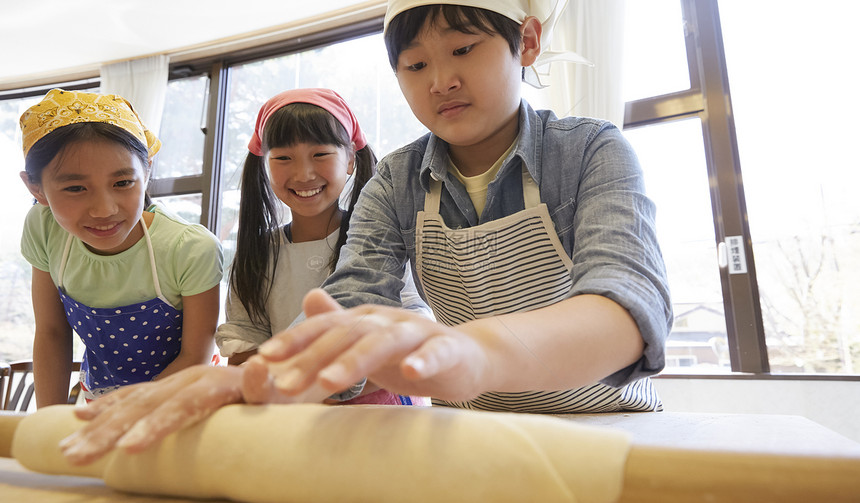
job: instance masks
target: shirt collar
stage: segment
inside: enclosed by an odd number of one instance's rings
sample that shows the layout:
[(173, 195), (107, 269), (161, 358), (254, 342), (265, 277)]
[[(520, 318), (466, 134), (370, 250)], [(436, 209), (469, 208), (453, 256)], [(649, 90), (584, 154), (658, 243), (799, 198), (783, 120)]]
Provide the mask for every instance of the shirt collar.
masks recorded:
[[(514, 156), (519, 156), (532, 177), (539, 185), (540, 181), (540, 146), (542, 135), (541, 127), (535, 127), (541, 123), (539, 116), (523, 98), (519, 110), (519, 141)], [(448, 148), (448, 143), (431, 133), (423, 157), (419, 174), (419, 180), (425, 191), (429, 191), (431, 177), (436, 180), (447, 180), (449, 175), (447, 170)], [(504, 165), (500, 171), (505, 171)]]

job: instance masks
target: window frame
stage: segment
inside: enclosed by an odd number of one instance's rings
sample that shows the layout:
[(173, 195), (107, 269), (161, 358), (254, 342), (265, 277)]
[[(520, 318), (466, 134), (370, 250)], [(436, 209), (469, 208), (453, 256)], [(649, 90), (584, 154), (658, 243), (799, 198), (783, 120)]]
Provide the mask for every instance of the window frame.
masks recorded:
[(729, 236), (742, 236), (748, 272), (744, 274), (729, 274), (728, 267), (720, 267), (720, 275), (731, 367), (732, 372), (767, 374), (770, 370), (758, 290), (754, 257), (741, 176), (740, 159), (735, 129), (718, 8), (716, 0), (681, 0), (683, 20), (690, 84), (689, 89), (673, 93), (631, 101), (625, 104), (624, 128), (629, 129), (697, 117), (701, 121), (708, 175), (711, 182), (711, 197), (715, 234), (715, 249)]
[(151, 197), (159, 197), (194, 194), (202, 194), (200, 223), (219, 236), (221, 201), (220, 188), (224, 131), (227, 111), (227, 99), (230, 87), (230, 69), (235, 66), (301, 52), (368, 35), (381, 33), (383, 27), (384, 11), (372, 10), (361, 10), (352, 16), (344, 16), (336, 20), (324, 30), (308, 33), (298, 30), (300, 34), (273, 42), (224, 53), (190, 59), (186, 57), (173, 58), (169, 68), (169, 80), (207, 74), (209, 78), (207, 93), (204, 127), (204, 147), (202, 173), (198, 175), (154, 179), (150, 182), (149, 189)]

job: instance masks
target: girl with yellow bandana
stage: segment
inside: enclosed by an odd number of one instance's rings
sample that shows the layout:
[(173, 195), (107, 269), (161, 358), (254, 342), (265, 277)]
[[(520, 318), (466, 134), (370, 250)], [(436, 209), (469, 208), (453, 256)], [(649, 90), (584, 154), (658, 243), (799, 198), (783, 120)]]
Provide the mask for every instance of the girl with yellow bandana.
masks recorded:
[(38, 202), (28, 214), (22, 239), (22, 253), (32, 266), (32, 291), (36, 328), (33, 353), (37, 406), (65, 403), (72, 360), (72, 331), (78, 334), (85, 346), (80, 377), (85, 396), (90, 399), (128, 384), (152, 380), (197, 363), (208, 362), (213, 353), (213, 335), (217, 324), (222, 261), (220, 242), (202, 226), (190, 224), (152, 204), (145, 190), (153, 158), (162, 143), (147, 130), (129, 103), (119, 96), (54, 89), (39, 103), (27, 110), (20, 119), (26, 167), (20, 177)]

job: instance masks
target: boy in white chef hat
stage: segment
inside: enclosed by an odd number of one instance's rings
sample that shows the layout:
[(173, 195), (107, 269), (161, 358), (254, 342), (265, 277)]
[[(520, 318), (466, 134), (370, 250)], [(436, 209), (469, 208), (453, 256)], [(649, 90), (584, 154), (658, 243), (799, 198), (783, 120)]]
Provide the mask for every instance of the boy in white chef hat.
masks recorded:
[[(383, 158), (352, 216), (350, 234), (336, 271), (318, 291), (310, 293), (304, 306), (313, 323), (300, 324), (272, 340), (259, 351), (280, 391), (293, 395), (316, 382), (335, 392), (367, 375), (400, 393), (433, 396), (434, 404), (475, 409), (556, 413), (659, 410), (662, 405), (647, 377), (663, 369), (665, 341), (673, 319), (664, 264), (656, 238), (654, 205), (645, 195), (641, 168), (629, 144), (611, 123), (589, 118), (558, 118), (549, 111), (535, 111), (521, 97), (521, 81), (540, 86), (534, 66), (559, 58), (581, 61), (576, 55), (542, 54), (565, 1), (543, 0), (389, 0), (383, 31), (392, 67), (412, 112), (432, 133)], [(420, 319), (399, 308), (400, 279), (409, 264), (438, 322)]]
[[(552, 0), (419, 1), (390, 0), (385, 20), (385, 38), (392, 66), (409, 106), (431, 133), (383, 158), (356, 205), (337, 269), (322, 287), (307, 294), (303, 307), (308, 319), (271, 338), (243, 367), (231, 369), (191, 369), (164, 382), (128, 391), (118, 403), (91, 406), (78, 412), (82, 419), (97, 419), (78, 434), (75, 443), (94, 446), (72, 458), (79, 463), (99, 456), (115, 442), (135, 452), (226, 403), (283, 401), (317, 384), (335, 394), (366, 378), (395, 393), (433, 397), (433, 404), (475, 409), (556, 413), (660, 410), (662, 406), (648, 377), (663, 369), (665, 341), (673, 319), (664, 264), (656, 238), (654, 205), (645, 195), (642, 171), (628, 142), (610, 122), (580, 117), (557, 118), (551, 111), (535, 111), (521, 97), (521, 81), (531, 81), (543, 48), (562, 5)], [(399, 295), (406, 266), (412, 267), (420, 293), (436, 314), (437, 322), (401, 309)], [(163, 394), (169, 398), (154, 411), (147, 403)]]

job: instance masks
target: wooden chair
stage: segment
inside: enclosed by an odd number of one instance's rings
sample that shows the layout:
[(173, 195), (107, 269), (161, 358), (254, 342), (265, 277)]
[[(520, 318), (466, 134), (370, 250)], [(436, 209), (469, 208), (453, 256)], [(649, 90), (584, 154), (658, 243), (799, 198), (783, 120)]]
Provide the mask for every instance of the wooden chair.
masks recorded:
[[(33, 360), (20, 360), (3, 365), (9, 371), (5, 377), (6, 383), (2, 410), (8, 410), (25, 412), (29, 409), (34, 393), (35, 388), (33, 378)], [(70, 391), (68, 403), (72, 404), (76, 402), (80, 391), (80, 384), (78, 381)], [(73, 362), (72, 369), (72, 375), (76, 375), (80, 370), (80, 362)], [(0, 378), (1, 384), (4, 378)], [(0, 373), (5, 371), (0, 369)]]
[(0, 410), (5, 410), (5, 385), (11, 371), (9, 364), (4, 362), (0, 362)]

